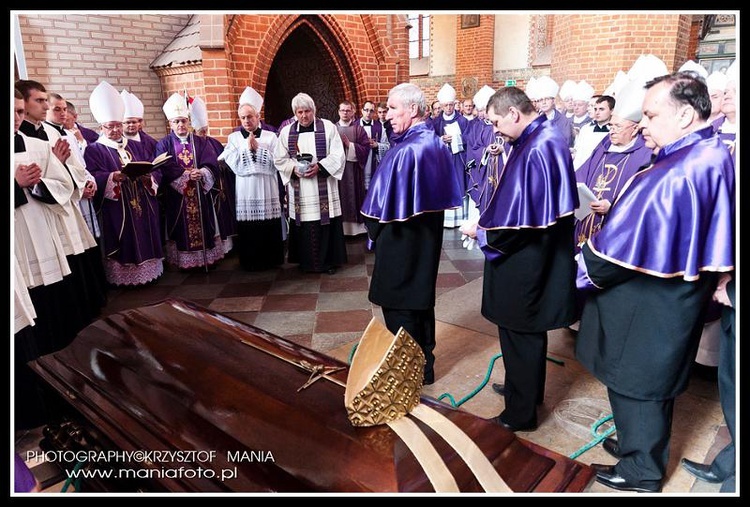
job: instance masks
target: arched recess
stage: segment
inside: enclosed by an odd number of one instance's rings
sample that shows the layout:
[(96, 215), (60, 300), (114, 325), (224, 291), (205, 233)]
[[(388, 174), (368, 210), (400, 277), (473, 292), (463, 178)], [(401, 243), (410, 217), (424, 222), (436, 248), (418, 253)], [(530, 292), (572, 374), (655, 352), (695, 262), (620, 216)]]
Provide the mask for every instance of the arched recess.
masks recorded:
[(316, 103), (318, 117), (338, 121), (338, 103), (345, 98), (354, 102), (357, 107), (361, 105), (361, 92), (364, 88), (362, 73), (353, 50), (347, 41), (344, 33), (332, 15), (301, 15), (297, 16), (279, 16), (267, 33), (267, 38), (260, 47), (276, 49), (271, 54), (272, 58), (259, 59), (253, 73), (253, 82), (265, 82), (264, 120), (273, 125), (278, 125), (292, 115), (291, 100), (298, 92), (308, 93)]

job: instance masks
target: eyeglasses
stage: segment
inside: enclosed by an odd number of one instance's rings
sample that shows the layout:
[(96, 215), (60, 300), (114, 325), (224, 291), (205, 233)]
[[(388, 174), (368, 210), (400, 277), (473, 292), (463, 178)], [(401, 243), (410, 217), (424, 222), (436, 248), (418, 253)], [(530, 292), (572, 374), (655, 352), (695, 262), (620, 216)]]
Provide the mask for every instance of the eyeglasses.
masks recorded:
[(101, 127), (107, 131), (118, 130), (122, 129), (123, 126), (121, 122), (116, 124), (102, 124)]
[(178, 118), (170, 121), (170, 123), (176, 125), (181, 124), (185, 123), (184, 124), (188, 123), (189, 120), (184, 118)]
[(636, 123), (624, 124), (614, 124), (610, 123), (606, 126), (608, 126), (610, 132), (618, 133), (629, 128), (631, 128), (637, 125)]

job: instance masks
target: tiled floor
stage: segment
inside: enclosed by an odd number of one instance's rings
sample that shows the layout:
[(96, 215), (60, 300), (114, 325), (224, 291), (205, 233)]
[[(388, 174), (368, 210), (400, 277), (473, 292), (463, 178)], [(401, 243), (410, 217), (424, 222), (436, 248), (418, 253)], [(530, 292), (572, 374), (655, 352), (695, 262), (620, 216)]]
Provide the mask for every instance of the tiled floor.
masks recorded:
[[(347, 240), (348, 263), (333, 274), (302, 274), (295, 265), (286, 264), (280, 268), (261, 272), (244, 272), (235, 255), (230, 255), (207, 273), (203, 271), (188, 273), (169, 268), (157, 282), (147, 287), (111, 290), (104, 315), (171, 297), (184, 298), (297, 343), (346, 361), (372, 316), (383, 318), (379, 308), (368, 302), (367, 294), (375, 255), (366, 251), (364, 236)], [(456, 405), (481, 417), (492, 417), (502, 410), (502, 399), (491, 391), (489, 383), (503, 381), (502, 360), (498, 360), (499, 348), (496, 328), (480, 316), (483, 257), (478, 250), (468, 251), (462, 247), (458, 229), (446, 229), (438, 279), (436, 370), (436, 383), (425, 387), (423, 393)], [(586, 439), (571, 432), (571, 425), (565, 422), (561, 408), (573, 400), (582, 400), (594, 406), (607, 405), (605, 388), (574, 360), (574, 337), (566, 328), (550, 332), (547, 390), (544, 404), (540, 409), (540, 428), (536, 431), (517, 435), (560, 453), (572, 456), (588, 446)], [(689, 390), (677, 399), (670, 463), (663, 493), (695, 493), (708, 494), (718, 492), (718, 486), (697, 482), (678, 465), (681, 456), (700, 461), (711, 458), (728, 440), (720, 409), (715, 381), (693, 378)], [(582, 462), (615, 463), (599, 445), (575, 457)], [(38, 445), (39, 431), (17, 436), (17, 451)], [(618, 492), (594, 483), (587, 490), (593, 494)]]

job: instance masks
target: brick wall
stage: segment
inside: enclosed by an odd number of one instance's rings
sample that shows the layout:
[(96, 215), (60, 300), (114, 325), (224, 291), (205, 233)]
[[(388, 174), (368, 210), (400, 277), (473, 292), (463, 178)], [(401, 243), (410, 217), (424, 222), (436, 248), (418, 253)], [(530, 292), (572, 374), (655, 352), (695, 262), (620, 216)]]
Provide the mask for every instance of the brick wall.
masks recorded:
[(627, 15), (618, 14), (578, 15), (566, 15), (556, 16), (554, 31), (554, 50), (551, 68), (551, 77), (561, 84), (567, 79), (579, 80), (584, 79), (599, 93), (609, 86), (618, 70), (627, 71), (640, 54), (651, 53), (662, 59), (670, 71), (675, 70), (687, 59), (690, 37), (691, 15), (644, 14)]
[(18, 15), (26, 60), (28, 77), (44, 84), (48, 91), (58, 93), (74, 104), (79, 112), (79, 121), (92, 128), (97, 125), (90, 113), (88, 101), (90, 93), (101, 80), (106, 80), (120, 91), (124, 88), (138, 96), (144, 104), (145, 130), (158, 138), (165, 133), (165, 119), (161, 108), (164, 102), (159, 78), (150, 70), (149, 65), (186, 24), (191, 15), (145, 14), (141, 15), (115, 14), (26, 14)]

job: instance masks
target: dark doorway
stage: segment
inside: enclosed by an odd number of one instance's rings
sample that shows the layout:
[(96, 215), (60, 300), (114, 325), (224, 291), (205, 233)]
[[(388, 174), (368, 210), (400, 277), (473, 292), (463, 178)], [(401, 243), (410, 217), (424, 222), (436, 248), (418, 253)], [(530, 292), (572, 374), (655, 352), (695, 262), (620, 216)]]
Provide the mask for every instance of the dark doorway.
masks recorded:
[(280, 47), (270, 69), (266, 88), (265, 107), (265, 121), (276, 127), (292, 116), (291, 101), (298, 92), (304, 92), (311, 96), (315, 103), (318, 117), (328, 119), (335, 122), (339, 119), (337, 111), (339, 102), (344, 99), (344, 87), (341, 82), (334, 63), (311, 28), (306, 24), (301, 24)]

